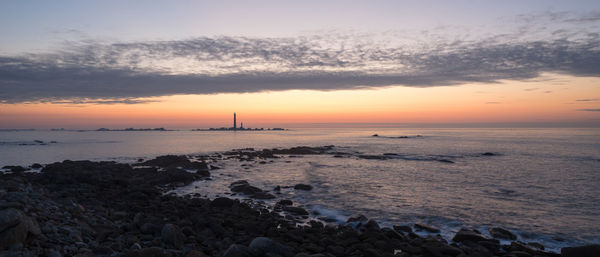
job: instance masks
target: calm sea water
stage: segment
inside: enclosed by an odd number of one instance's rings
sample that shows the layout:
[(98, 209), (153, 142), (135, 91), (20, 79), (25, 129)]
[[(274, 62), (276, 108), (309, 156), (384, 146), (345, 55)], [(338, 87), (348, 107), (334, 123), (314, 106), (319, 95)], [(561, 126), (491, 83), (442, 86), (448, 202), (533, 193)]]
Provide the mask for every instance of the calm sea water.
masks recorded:
[[(195, 131), (119, 132), (22, 131), (0, 132), (0, 165), (28, 165), (34, 163), (49, 163), (66, 159), (113, 160), (125, 162), (167, 154), (203, 154), (239, 148), (253, 147), (257, 149), (279, 147), (336, 145), (342, 151), (369, 154), (396, 153), (400, 158), (385, 160), (368, 160), (356, 158), (335, 158), (329, 155), (277, 159), (272, 163), (243, 166), (237, 161), (226, 161), (219, 164), (224, 168), (213, 172), (214, 180), (198, 182), (190, 186), (180, 189), (178, 193), (198, 193), (211, 197), (228, 192), (228, 184), (239, 179), (246, 179), (252, 184), (266, 189), (299, 183), (312, 184), (315, 190), (304, 192), (282, 191), (282, 198), (289, 198), (309, 209), (318, 211), (323, 215), (342, 220), (355, 213), (362, 213), (386, 226), (422, 222), (441, 228), (445, 237), (449, 238), (462, 226), (484, 230), (495, 225), (515, 231), (523, 242), (539, 242), (554, 250), (560, 247), (600, 242), (600, 129), (420, 129), (362, 128), (358, 129), (301, 129), (286, 131), (242, 132)], [(375, 133), (384, 136), (424, 136), (411, 138), (370, 137)], [(486, 152), (496, 153), (496, 156), (481, 156)], [(455, 163), (442, 163), (439, 159), (451, 160)], [(34, 139), (48, 144), (42, 145)]]

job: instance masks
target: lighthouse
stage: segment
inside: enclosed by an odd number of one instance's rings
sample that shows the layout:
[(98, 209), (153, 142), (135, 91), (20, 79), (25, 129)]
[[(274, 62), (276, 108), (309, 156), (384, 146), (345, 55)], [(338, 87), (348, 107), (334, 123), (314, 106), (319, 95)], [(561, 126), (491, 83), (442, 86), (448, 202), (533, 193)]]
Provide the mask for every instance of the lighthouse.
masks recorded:
[(234, 111), (233, 120), (233, 129), (236, 130), (237, 128), (236, 118), (236, 114)]

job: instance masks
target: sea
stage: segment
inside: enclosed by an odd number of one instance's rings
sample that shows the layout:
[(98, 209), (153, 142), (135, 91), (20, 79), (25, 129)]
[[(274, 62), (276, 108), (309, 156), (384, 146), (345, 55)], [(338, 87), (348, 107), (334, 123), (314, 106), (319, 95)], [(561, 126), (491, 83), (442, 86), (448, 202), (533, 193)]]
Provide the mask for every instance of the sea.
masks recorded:
[[(501, 227), (514, 232), (522, 242), (539, 242), (551, 251), (559, 251), (561, 247), (600, 243), (600, 128), (341, 128), (298, 128), (281, 131), (78, 131), (21, 130), (0, 131), (0, 166), (42, 164), (66, 160), (107, 160), (128, 163), (165, 154), (207, 155), (234, 149), (249, 148), (259, 149), (335, 145), (335, 151), (352, 153), (349, 157), (339, 158), (329, 155), (284, 156), (266, 163), (227, 160), (213, 164), (222, 168), (211, 171), (213, 179), (194, 183), (176, 190), (177, 194), (192, 194), (208, 197), (231, 196), (228, 186), (233, 181), (246, 180), (255, 186), (271, 191), (277, 185), (284, 187), (276, 200), (265, 201), (267, 205), (281, 199), (290, 199), (319, 216), (342, 222), (353, 214), (362, 214), (377, 221), (382, 226), (405, 225), (421, 223), (440, 228), (442, 236), (448, 240), (462, 227), (477, 229), (487, 236), (490, 227)], [(312, 185), (314, 190), (302, 191), (287, 188), (299, 183)], [(361, 155), (384, 155), (394, 157), (382, 160), (358, 158)]]

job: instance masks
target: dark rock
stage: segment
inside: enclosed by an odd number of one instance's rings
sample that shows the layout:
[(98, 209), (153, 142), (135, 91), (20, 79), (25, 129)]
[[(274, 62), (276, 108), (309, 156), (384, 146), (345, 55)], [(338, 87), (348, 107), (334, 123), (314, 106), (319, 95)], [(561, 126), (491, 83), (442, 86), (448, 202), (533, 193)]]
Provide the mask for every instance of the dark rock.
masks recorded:
[(257, 199), (274, 199), (275, 197), (275, 196), (269, 193), (265, 192), (257, 192), (249, 196), (252, 198)]
[(209, 166), (204, 162), (191, 162), (186, 156), (168, 155), (163, 156), (159, 156), (154, 159), (150, 160), (140, 163), (134, 164), (137, 166), (156, 166), (164, 168), (175, 168), (190, 169), (194, 169), (200, 171), (209, 171)]
[(370, 220), (369, 219), (365, 225), (364, 224), (364, 229), (368, 231), (375, 231), (380, 230), (380, 228), (378, 224), (375, 220), (371, 219)]
[(495, 156), (498, 154), (490, 152), (486, 152), (481, 154), (483, 156)]
[(8, 209), (0, 210), (0, 250), (4, 250), (8, 249), (15, 244), (24, 244), (28, 238), (32, 238), (40, 235), (41, 231), (37, 222), (23, 213), (22, 211), (16, 209), (10, 208)]
[(410, 226), (402, 225), (394, 225), (393, 228), (395, 230), (401, 232), (411, 233), (412, 231), (411, 227)]
[(284, 205), (283, 210), (294, 214), (301, 215), (307, 215), (309, 214), (304, 208), (291, 206), (285, 206)]
[(446, 163), (456, 163), (454, 161), (446, 159), (440, 159), (437, 161), (441, 162)]
[(196, 250), (192, 250), (188, 252), (185, 256), (186, 257), (210, 257), (207, 255), (203, 252)]
[(167, 257), (171, 255), (167, 253), (166, 253), (163, 248), (157, 247), (148, 247), (150, 248), (145, 248), (139, 251), (139, 256), (144, 257)]
[(42, 165), (38, 163), (35, 163), (30, 166), (30, 167), (34, 169), (38, 169), (43, 167)]
[(484, 236), (477, 232), (470, 230), (464, 229), (462, 229), (456, 233), (452, 240), (456, 242), (470, 241), (475, 242), (488, 240)]
[(561, 249), (561, 253), (562, 257), (595, 257), (600, 256), (600, 245), (596, 244), (592, 244), (594, 245), (590, 245), (575, 247), (565, 247)]
[(28, 169), (21, 166), (4, 166), (3, 169), (6, 169), (12, 172), (17, 173), (27, 171)]
[(231, 199), (224, 197), (217, 197), (219, 198), (216, 198), (211, 202), (211, 206), (218, 207), (231, 207), (235, 201)]
[(279, 205), (293, 205), (293, 202), (291, 200), (285, 199), (283, 200), (281, 200), (276, 203)]
[(299, 190), (304, 190), (308, 191), (313, 189), (314, 188), (310, 185), (304, 184), (296, 184), (294, 187), (294, 189)]
[(167, 245), (168, 245), (172, 246), (176, 248), (180, 248), (183, 244), (185, 240), (185, 236), (178, 227), (172, 224), (165, 224), (162, 229), (161, 232), (161, 240)]
[(145, 223), (141, 226), (140, 227), (140, 232), (142, 232), (144, 234), (155, 234), (161, 231), (161, 226), (155, 224), (149, 223)]
[(252, 250), (248, 247), (242, 245), (236, 244), (231, 244), (228, 249), (224, 252), (223, 257), (251, 257), (256, 256), (254, 251)]
[(540, 250), (545, 250), (544, 244), (543, 246), (542, 244), (535, 242), (528, 242), (527, 245), (530, 246), (534, 247)]
[(489, 232), (492, 237), (497, 238), (509, 240), (516, 240), (517, 238), (517, 236), (511, 232), (507, 230), (502, 228), (495, 227), (489, 229)]
[(256, 251), (259, 256), (266, 256), (270, 254), (270, 256), (274, 256), (278, 255), (284, 257), (293, 257), (294, 253), (286, 246), (270, 239), (265, 237), (257, 237), (250, 243), (249, 248)]
[(373, 134), (372, 137), (378, 137), (380, 135), (376, 134)]
[(428, 232), (435, 233), (439, 233), (440, 231), (441, 230), (437, 228), (430, 225), (428, 225), (421, 223), (415, 223), (414, 226), (417, 230), (424, 230)]
[(356, 214), (348, 218), (347, 223), (352, 223), (356, 222), (363, 223), (367, 221), (368, 219), (368, 218), (361, 214)]

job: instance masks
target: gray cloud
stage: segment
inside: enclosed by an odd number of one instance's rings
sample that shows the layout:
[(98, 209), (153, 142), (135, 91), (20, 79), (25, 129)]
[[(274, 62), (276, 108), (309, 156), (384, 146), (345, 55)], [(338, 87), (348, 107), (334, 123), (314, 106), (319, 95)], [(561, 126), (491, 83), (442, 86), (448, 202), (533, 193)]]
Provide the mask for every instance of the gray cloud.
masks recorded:
[(600, 112), (600, 109), (577, 109), (577, 111), (583, 111), (596, 112)]
[(413, 87), (449, 86), (472, 82), (496, 83), (502, 80), (524, 80), (536, 78), (544, 71), (579, 76), (600, 76), (600, 34), (579, 30), (578, 34), (564, 32), (553, 34), (551, 38), (535, 40), (519, 40), (528, 31), (520, 31), (513, 35), (497, 35), (477, 40), (427, 40), (415, 43), (404, 43), (402, 35), (377, 41), (371, 38), (377, 35), (318, 35), (289, 38), (204, 37), (185, 40), (120, 43), (105, 44), (92, 41), (68, 42), (62, 50), (47, 54), (29, 54), (18, 56), (0, 56), (0, 103), (36, 102), (111, 104), (120, 103), (132, 104), (148, 102), (137, 98), (182, 94), (204, 94), (254, 92), (299, 89), (328, 90), (371, 88), (399, 85)]
[(600, 99), (595, 98), (593, 99), (580, 99), (574, 100), (577, 102), (589, 102), (600, 101)]

